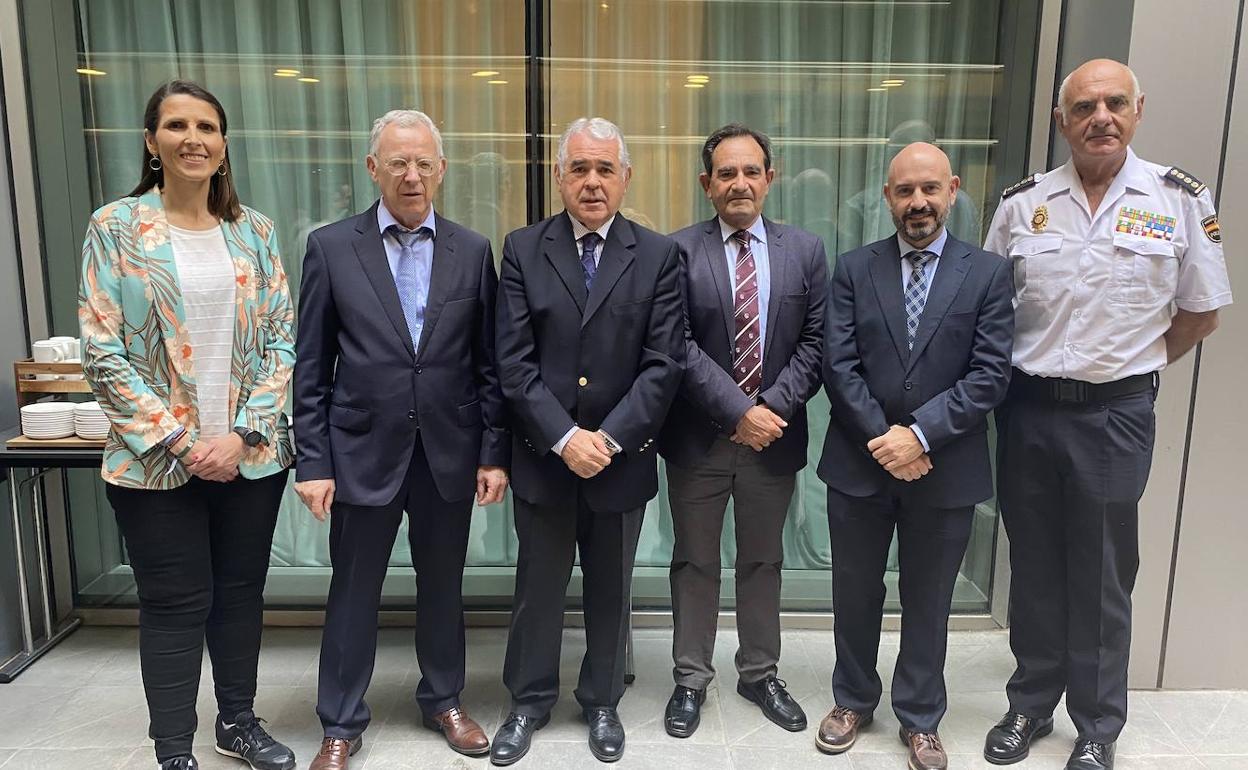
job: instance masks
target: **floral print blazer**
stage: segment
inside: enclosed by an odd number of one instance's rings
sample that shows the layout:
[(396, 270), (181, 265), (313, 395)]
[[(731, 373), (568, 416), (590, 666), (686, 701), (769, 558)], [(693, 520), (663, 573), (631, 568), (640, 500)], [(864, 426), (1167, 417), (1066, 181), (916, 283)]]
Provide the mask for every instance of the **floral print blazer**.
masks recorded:
[[(112, 425), (103, 453), (102, 478), (117, 486), (148, 489), (172, 489), (188, 482), (190, 474), (161, 443), (181, 425), (193, 441), (199, 438), (194, 352), (190, 344), (169, 228), (160, 192), (155, 188), (140, 196), (124, 198), (105, 205), (93, 214), (86, 233), (79, 296), (79, 319), (82, 342), (82, 361), (87, 380)], [(229, 413), (235, 415), (234, 426), (261, 432), (265, 442), (246, 450), (238, 466), (241, 477), (253, 479), (271, 475), (291, 465), (293, 454), (286, 416), (283, 412), (294, 361), (294, 313), (271, 219), (245, 206), (239, 220), (220, 224), (236, 273), (236, 317), (229, 395)]]

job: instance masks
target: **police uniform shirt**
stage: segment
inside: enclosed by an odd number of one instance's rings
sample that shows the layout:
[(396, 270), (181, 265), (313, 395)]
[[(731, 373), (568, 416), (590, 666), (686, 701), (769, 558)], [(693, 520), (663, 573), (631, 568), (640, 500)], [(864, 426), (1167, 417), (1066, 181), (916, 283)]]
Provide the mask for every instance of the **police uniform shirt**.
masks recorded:
[(1175, 307), (1192, 312), (1210, 311), (1231, 303), (1232, 297), (1211, 194), (1203, 184), (1180, 171), (1142, 160), (1128, 148), (1126, 160), (1107, 191), (1098, 211), (1091, 212), (1073, 161), (1007, 190), (991, 222), (984, 249), (1009, 257), (1014, 265), (1016, 325), (1013, 365), (1028, 374), (1101, 383), (1163, 369), (1168, 360), (1164, 338)]

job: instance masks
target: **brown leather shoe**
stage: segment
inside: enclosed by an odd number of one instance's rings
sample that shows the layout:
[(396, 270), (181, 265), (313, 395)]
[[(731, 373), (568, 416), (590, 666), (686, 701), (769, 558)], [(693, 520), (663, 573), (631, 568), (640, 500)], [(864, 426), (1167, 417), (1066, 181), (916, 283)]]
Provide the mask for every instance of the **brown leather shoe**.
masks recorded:
[(460, 707), (453, 707), (432, 717), (423, 717), (425, 727), (443, 734), (449, 746), (454, 750), (464, 755), (477, 756), (488, 753), (490, 749), (488, 738), (482, 728)]
[(815, 740), (817, 748), (824, 753), (839, 754), (849, 749), (855, 743), (859, 729), (871, 724), (873, 717), (869, 714), (863, 714), (841, 706), (835, 706), (822, 720)]
[(912, 770), (947, 770), (948, 765), (945, 751), (939, 737), (936, 733), (922, 733), (909, 730), (903, 726), (899, 732), (900, 740), (909, 748), (908, 759), (908, 767)]
[(325, 737), (322, 742), (320, 749), (309, 766), (309, 770), (347, 770), (349, 766), (349, 757), (353, 756), (362, 748), (363, 742), (362, 736), (358, 736), (351, 740), (341, 738)]

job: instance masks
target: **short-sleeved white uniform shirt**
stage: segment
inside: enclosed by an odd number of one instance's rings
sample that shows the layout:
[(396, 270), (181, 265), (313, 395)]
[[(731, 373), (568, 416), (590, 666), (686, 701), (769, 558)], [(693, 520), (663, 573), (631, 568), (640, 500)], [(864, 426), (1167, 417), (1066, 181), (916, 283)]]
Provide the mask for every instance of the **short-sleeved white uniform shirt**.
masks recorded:
[(1013, 365), (1028, 374), (1101, 383), (1163, 369), (1167, 361), (1164, 337), (1176, 308), (1199, 313), (1231, 304), (1232, 296), (1212, 196), (1204, 185), (1181, 173), (1168, 178), (1172, 168), (1144, 161), (1131, 151), (1096, 212), (1091, 211), (1073, 162), (1039, 176), (1035, 184), (1008, 195), (999, 203), (983, 248), (1008, 257), (1014, 265), (1016, 325)]

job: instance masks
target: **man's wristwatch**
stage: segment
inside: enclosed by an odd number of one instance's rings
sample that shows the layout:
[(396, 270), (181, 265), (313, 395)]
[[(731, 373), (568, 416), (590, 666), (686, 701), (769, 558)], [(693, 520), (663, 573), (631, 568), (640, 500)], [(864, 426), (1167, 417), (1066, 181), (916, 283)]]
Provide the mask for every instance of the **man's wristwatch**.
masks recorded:
[(263, 436), (260, 432), (243, 427), (234, 427), (233, 432), (242, 438), (245, 445), (250, 448), (254, 448), (263, 442)]
[(597, 434), (601, 437), (609, 452), (613, 455), (620, 453), (623, 448), (612, 438), (604, 431), (599, 430)]

